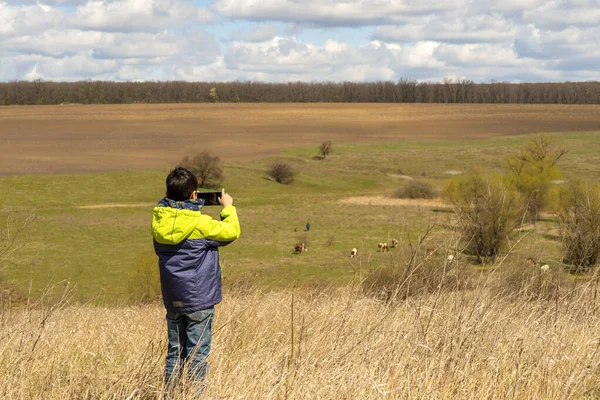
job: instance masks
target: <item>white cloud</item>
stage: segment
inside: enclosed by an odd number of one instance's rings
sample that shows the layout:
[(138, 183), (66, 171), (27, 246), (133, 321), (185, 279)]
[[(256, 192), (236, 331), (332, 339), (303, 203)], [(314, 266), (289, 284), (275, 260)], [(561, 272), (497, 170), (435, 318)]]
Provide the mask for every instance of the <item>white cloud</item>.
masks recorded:
[(267, 41), (272, 39), (276, 36), (277, 32), (277, 27), (273, 25), (269, 24), (262, 24), (257, 26), (250, 30), (238, 30), (234, 32), (230, 35), (229, 40), (235, 41), (256, 42), (262, 42)]
[(357, 1), (337, 0), (275, 0), (271, 1), (259, 0), (218, 0), (212, 8), (226, 17), (254, 20), (281, 21), (303, 23), (311, 23), (323, 26), (344, 26), (371, 25), (406, 21), (412, 16), (422, 16), (446, 10), (457, 10), (466, 6), (469, 0), (433, 0), (429, 1), (415, 0), (361, 0)]
[(254, 79), (258, 76), (270, 81), (302, 80), (307, 81), (318, 80), (339, 81), (394, 80), (404, 76), (398, 73), (404, 68), (421, 68), (425, 70), (442, 66), (433, 56), (437, 44), (429, 42), (421, 42), (414, 46), (403, 48), (399, 45), (376, 41), (360, 46), (352, 46), (344, 42), (328, 40), (321, 46), (300, 41), (295, 38), (277, 37), (270, 41), (261, 43), (234, 42), (223, 58), (223, 66), (238, 79)]
[(29, 72), (25, 74), (25, 79), (28, 80), (35, 80), (40, 79), (44, 76), (37, 71), (37, 65), (34, 65), (33, 69)]
[(32, 4), (54, 6), (74, 6), (87, 3), (88, 0), (5, 0), (5, 4), (6, 3), (14, 5), (28, 5)]
[(382, 26), (377, 28), (375, 36), (380, 39), (389, 41), (412, 42), (422, 40), (430, 40), (457, 43), (497, 42), (502, 41), (511, 40), (518, 34), (518, 28), (513, 22), (498, 15), (479, 15), (468, 19), (460, 18), (449, 19), (436, 17), (422, 24), (407, 24), (399, 26)]
[(600, 60), (600, 48), (597, 43), (597, 39), (600, 35), (600, 27), (587, 28), (569, 27), (558, 31), (539, 29), (531, 25), (523, 29), (522, 33), (515, 39), (515, 49), (518, 55), (522, 57), (529, 57), (541, 60), (555, 59), (556, 60), (567, 60), (585, 56), (588, 57), (595, 57), (598, 63)]
[(157, 32), (166, 28), (188, 23), (203, 23), (214, 22), (215, 18), (211, 12), (194, 6), (189, 3), (179, 0), (117, 0), (107, 1), (99, 0), (97, 1), (90, 1), (78, 7), (70, 18), (72, 26), (82, 29), (125, 32)]
[(442, 60), (449, 65), (469, 67), (485, 66), (496, 67), (514, 67), (526, 64), (528, 60), (519, 59), (512, 46), (508, 46), (491, 44), (466, 44), (462, 45), (450, 44), (442, 44), (435, 50), (435, 57)]
[(529, 23), (535, 24), (537, 26), (549, 29), (559, 29), (571, 26), (590, 26), (594, 27), (600, 25), (600, 1), (595, 0), (589, 1), (564, 0), (562, 1), (556, 1), (548, 2), (541, 6), (529, 9), (523, 11), (523, 21)]
[(12, 6), (6, 3), (0, 3), (0, 38), (19, 35), (31, 35), (56, 26), (60, 26), (64, 18), (64, 14), (61, 10), (50, 7), (42, 7), (37, 5), (19, 6)]
[(600, 33), (600, 0), (382, 0), (216, 0), (210, 9), (199, 7), (191, 0), (0, 0), (0, 80), (41, 78), (51, 80), (101, 79), (130, 80), (160, 79), (219, 80), (247, 79), (268, 81), (363, 80), (390, 80), (405, 78), (438, 80), (448, 76), (463, 77), (477, 81), (500, 80), (599, 80), (600, 48), (596, 43)]

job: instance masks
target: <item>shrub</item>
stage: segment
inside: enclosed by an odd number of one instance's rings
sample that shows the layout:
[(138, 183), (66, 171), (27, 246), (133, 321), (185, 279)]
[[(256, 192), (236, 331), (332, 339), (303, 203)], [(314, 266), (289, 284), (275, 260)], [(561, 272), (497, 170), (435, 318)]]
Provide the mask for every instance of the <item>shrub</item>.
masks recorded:
[(293, 181), (295, 174), (294, 170), (290, 165), (286, 163), (281, 162), (279, 163), (275, 163), (271, 165), (267, 172), (267, 175), (279, 183), (285, 184), (289, 184)]
[(522, 149), (512, 154), (508, 157), (506, 162), (509, 170), (509, 177), (521, 195), (523, 202), (523, 210), (524, 219), (528, 221), (535, 221), (541, 209), (546, 205), (548, 192), (552, 181), (561, 177), (561, 173), (557, 165), (558, 161), (569, 151), (566, 148), (556, 145), (552, 137), (542, 135), (534, 138)]
[(217, 156), (211, 156), (209, 152), (202, 152), (192, 157), (185, 156), (179, 165), (190, 170), (197, 177), (199, 186), (205, 188), (220, 188), (224, 180), (224, 176), (223, 171), (220, 165), (220, 158)]
[(320, 146), (319, 149), (319, 151), (323, 158), (325, 158), (330, 154), (333, 152), (332, 142), (330, 141), (323, 141)]
[(559, 223), (562, 239), (564, 262), (568, 264), (576, 266), (578, 270), (591, 267), (597, 263), (600, 250), (600, 185), (587, 183), (576, 179), (559, 190), (554, 207), (554, 211)]
[(507, 241), (509, 233), (515, 228), (519, 213), (520, 201), (518, 193), (506, 177), (494, 174), (488, 174), (478, 170), (473, 170), (467, 175), (453, 178), (444, 190), (443, 196), (453, 205), (459, 228), (466, 250), (476, 256), (479, 262), (484, 263), (493, 262), (498, 254), (502, 251)]
[(437, 197), (436, 189), (429, 183), (419, 180), (410, 180), (401, 187), (395, 191), (393, 196), (397, 198), (420, 199), (431, 199)]

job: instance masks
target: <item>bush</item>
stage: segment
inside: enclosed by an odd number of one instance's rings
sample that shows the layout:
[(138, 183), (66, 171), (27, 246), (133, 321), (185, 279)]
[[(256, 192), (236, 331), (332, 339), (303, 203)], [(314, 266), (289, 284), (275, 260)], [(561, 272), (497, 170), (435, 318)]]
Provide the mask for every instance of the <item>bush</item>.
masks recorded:
[(211, 156), (209, 152), (203, 152), (191, 157), (185, 156), (179, 166), (189, 169), (197, 177), (199, 186), (205, 188), (213, 188), (217, 189), (220, 188), (224, 180), (224, 176), (223, 171), (220, 165), (220, 158), (217, 156)]
[(393, 196), (397, 198), (420, 199), (431, 199), (437, 197), (436, 189), (429, 183), (423, 181), (417, 180), (410, 180), (403, 186), (399, 188), (395, 191)]
[(521, 203), (518, 193), (506, 177), (498, 175), (484, 173), (478, 170), (474, 170), (464, 176), (453, 178), (444, 190), (443, 197), (453, 205), (459, 228), (466, 250), (476, 256), (479, 262), (484, 263), (493, 262), (498, 254), (502, 251), (507, 241), (509, 233), (515, 228)]
[(330, 141), (323, 141), (320, 146), (319, 149), (319, 151), (323, 158), (325, 158), (330, 154), (333, 152), (332, 142)]
[(267, 175), (279, 183), (285, 184), (289, 184), (293, 181), (295, 174), (294, 170), (289, 164), (285, 163), (273, 163), (267, 172)]
[(589, 184), (580, 180), (575, 180), (559, 190), (554, 207), (554, 211), (559, 223), (562, 239), (564, 262), (568, 264), (576, 266), (578, 270), (591, 267), (597, 263), (600, 250), (600, 184)]
[(534, 138), (523, 148), (517, 152), (510, 155), (507, 159), (507, 164), (509, 171), (509, 177), (521, 195), (524, 204), (522, 209), (525, 221), (535, 221), (540, 211), (547, 204), (547, 197), (552, 180), (561, 178), (561, 173), (557, 165), (558, 161), (568, 152), (566, 148), (556, 145), (551, 137), (542, 135)]

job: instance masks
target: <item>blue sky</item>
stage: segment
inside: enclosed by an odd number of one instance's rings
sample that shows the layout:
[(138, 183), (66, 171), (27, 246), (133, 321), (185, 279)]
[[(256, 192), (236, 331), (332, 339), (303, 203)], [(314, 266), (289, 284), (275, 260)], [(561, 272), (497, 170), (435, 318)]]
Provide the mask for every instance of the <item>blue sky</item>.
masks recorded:
[(600, 0), (429, 0), (207, 0), (0, 0), (0, 81), (35, 79), (71, 81), (84, 79), (126, 81), (164, 80), (215, 81), (248, 80), (272, 82), (299, 81), (366, 81), (408, 79), (438, 81), (447, 78), (479, 81), (576, 81), (599, 80), (600, 50)]

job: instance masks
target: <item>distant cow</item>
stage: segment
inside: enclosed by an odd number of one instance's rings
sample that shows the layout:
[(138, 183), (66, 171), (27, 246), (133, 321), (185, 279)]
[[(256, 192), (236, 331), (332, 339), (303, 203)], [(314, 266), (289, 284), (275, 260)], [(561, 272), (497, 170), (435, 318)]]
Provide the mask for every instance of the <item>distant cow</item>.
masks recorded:
[(391, 247), (394, 248), (398, 246), (398, 240), (394, 239), (392, 239), (391, 242)]
[(382, 252), (387, 251), (389, 251), (389, 247), (388, 247), (387, 243), (379, 243), (378, 246), (378, 251)]
[(295, 253), (300, 254), (309, 250), (304, 242), (300, 242), (295, 245), (294, 250)]
[(546, 264), (540, 267), (540, 270), (545, 273), (549, 271), (550, 270), (550, 266)]
[(356, 257), (357, 253), (357, 248), (353, 248), (350, 253), (350, 258), (352, 258)]

